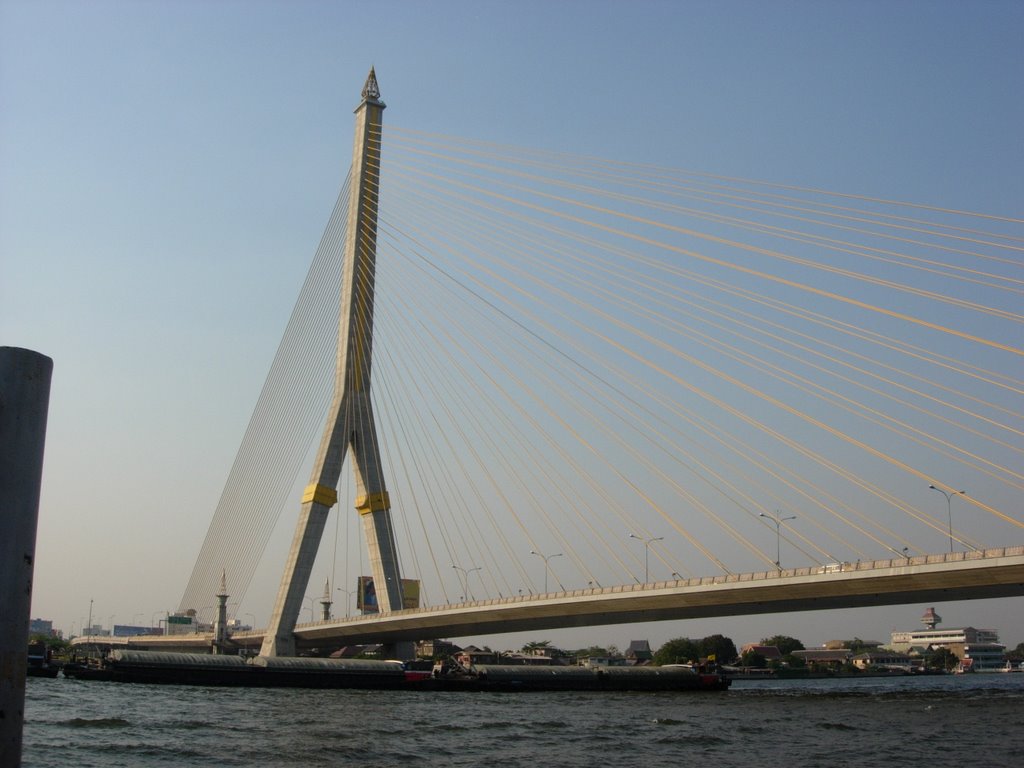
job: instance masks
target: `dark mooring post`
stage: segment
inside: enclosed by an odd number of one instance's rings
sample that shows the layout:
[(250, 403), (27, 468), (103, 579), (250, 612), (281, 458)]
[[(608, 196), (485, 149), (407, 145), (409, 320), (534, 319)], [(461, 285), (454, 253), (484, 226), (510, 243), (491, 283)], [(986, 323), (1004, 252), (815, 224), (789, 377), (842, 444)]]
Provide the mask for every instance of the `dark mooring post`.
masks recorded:
[(0, 598), (4, 606), (0, 614), (0, 766), (20, 766), (21, 760), (27, 661), (27, 651), (35, 545), (50, 387), (53, 363), (51, 359), (33, 351), (10, 347), (0, 347)]

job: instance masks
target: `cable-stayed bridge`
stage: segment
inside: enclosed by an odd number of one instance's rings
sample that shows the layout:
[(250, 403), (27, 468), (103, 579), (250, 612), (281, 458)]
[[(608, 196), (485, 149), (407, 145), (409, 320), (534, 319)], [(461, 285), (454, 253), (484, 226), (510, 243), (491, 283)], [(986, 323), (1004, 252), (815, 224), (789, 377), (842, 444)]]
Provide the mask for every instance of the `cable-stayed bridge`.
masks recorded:
[[(414, 638), (648, 619), (878, 604), (908, 600), (1024, 594), (1023, 516), (1021, 318), (1023, 221), (1007, 217), (441, 136), (383, 125), (383, 104), (372, 73), (358, 110), (352, 169), (342, 189), (245, 435), (180, 607), (184, 610), (209, 604), (225, 571), (238, 615), (280, 514), (296, 532), (268, 633), (256, 633), (266, 653), (290, 653), (296, 643)], [(294, 626), (327, 581), (327, 601), (350, 606), (359, 576), (373, 577), (380, 613)], [(418, 609), (404, 610), (403, 578), (418, 582)]]

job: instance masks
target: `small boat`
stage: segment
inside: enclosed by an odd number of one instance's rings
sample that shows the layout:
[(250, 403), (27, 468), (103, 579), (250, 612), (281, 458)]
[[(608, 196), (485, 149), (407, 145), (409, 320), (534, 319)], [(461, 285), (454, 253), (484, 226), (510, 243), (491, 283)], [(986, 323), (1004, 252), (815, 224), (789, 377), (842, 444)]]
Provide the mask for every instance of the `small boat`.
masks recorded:
[(56, 678), (60, 671), (60, 667), (45, 662), (40, 664), (34, 664), (30, 658), (26, 671), (26, 677)]
[(52, 663), (52, 652), (42, 643), (34, 643), (29, 645), (28, 651), (26, 675), (28, 677), (56, 678), (60, 670), (60, 666), (56, 664)]
[(88, 680), (113, 680), (113, 675), (110, 669), (99, 663), (72, 661), (64, 664), (62, 669), (64, 677), (73, 679)]

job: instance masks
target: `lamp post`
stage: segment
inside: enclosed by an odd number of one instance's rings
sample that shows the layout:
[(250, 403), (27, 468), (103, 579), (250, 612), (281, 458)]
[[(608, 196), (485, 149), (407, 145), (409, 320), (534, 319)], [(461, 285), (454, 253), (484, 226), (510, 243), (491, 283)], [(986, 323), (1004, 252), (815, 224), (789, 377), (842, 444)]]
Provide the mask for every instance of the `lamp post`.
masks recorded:
[(350, 618), (350, 605), (351, 597), (356, 593), (353, 591), (347, 590), (343, 588), (337, 588), (336, 587), (337, 591), (341, 591), (346, 594), (346, 610), (345, 614), (346, 618)]
[(781, 525), (784, 521), (796, 519), (796, 516), (778, 517), (776, 514), (775, 516), (764, 513), (759, 513), (759, 516), (767, 518), (773, 521), (776, 527), (777, 535), (777, 554), (775, 563), (778, 570), (781, 571), (780, 556)]
[(545, 577), (544, 584), (544, 593), (548, 594), (548, 584), (549, 560), (555, 557), (562, 556), (562, 553), (556, 553), (546, 556), (543, 554), (534, 550), (531, 550), (531, 554), (541, 557), (543, 559), (545, 571), (544, 572)]
[(953, 543), (951, 511), (951, 499), (953, 495), (966, 495), (966, 491), (964, 490), (955, 491), (950, 493), (938, 488), (934, 485), (930, 485), (929, 488), (943, 494), (946, 498), (947, 502), (948, 526), (950, 553), (954, 552)]
[(314, 606), (316, 598), (315, 597), (305, 596), (304, 601), (308, 600), (310, 603), (310, 621), (312, 624), (315, 620), (314, 615)]
[(255, 629), (256, 619), (255, 615), (252, 613), (245, 613), (246, 616), (251, 618), (252, 620), (250, 625), (250, 629)]
[(474, 567), (467, 570), (459, 566), (452, 564), (451, 567), (463, 574), (464, 584), (464, 593), (471, 601), (475, 601), (475, 598), (472, 594), (469, 587), (469, 574), (473, 572), (482, 570), (482, 567)]
[(630, 533), (629, 537), (643, 542), (645, 547), (645, 578), (644, 583), (649, 583), (649, 549), (652, 542), (664, 540), (664, 537), (654, 537), (646, 538)]
[(215, 610), (217, 606), (205, 606), (197, 610), (194, 619), (195, 623), (194, 628), (195, 633), (197, 634), (201, 631), (203, 622), (203, 612)]

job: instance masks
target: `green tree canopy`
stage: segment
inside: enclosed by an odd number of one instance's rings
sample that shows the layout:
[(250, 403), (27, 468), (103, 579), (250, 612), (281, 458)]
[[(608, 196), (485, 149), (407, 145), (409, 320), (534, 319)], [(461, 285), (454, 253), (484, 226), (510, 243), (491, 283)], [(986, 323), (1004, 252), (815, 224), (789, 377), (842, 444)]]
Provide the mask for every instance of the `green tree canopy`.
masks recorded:
[(797, 650), (805, 650), (803, 643), (798, 639), (783, 635), (777, 635), (761, 640), (760, 645), (777, 647), (783, 657)]
[(741, 666), (746, 667), (763, 668), (768, 664), (765, 656), (753, 650), (748, 650), (741, 655), (740, 660)]
[(546, 640), (540, 641), (532, 641), (525, 643), (521, 650), (524, 652), (528, 652), (541, 649), (547, 649), (551, 647), (550, 641)]
[(866, 652), (870, 652), (875, 650), (879, 647), (877, 643), (868, 641), (864, 641), (858, 637), (856, 637), (851, 640), (843, 640), (844, 647), (849, 648), (851, 652), (855, 655)]
[(45, 644), (47, 648), (55, 652), (62, 652), (70, 649), (70, 643), (67, 641), (55, 636), (39, 633), (37, 633), (30, 636), (29, 641), (30, 644), (39, 643)]
[(941, 647), (933, 650), (926, 658), (926, 667), (934, 669), (942, 669), (946, 671), (951, 671), (956, 667), (960, 660), (951, 650), (945, 647)]
[(738, 657), (738, 652), (734, 643), (731, 639), (720, 634), (715, 634), (701, 639), (698, 643), (698, 647), (702, 657), (709, 657), (714, 656), (718, 664), (731, 664)]
[(667, 642), (658, 649), (653, 656), (654, 663), (658, 665), (681, 664), (698, 661), (702, 654), (698, 642), (688, 638), (677, 638)]

